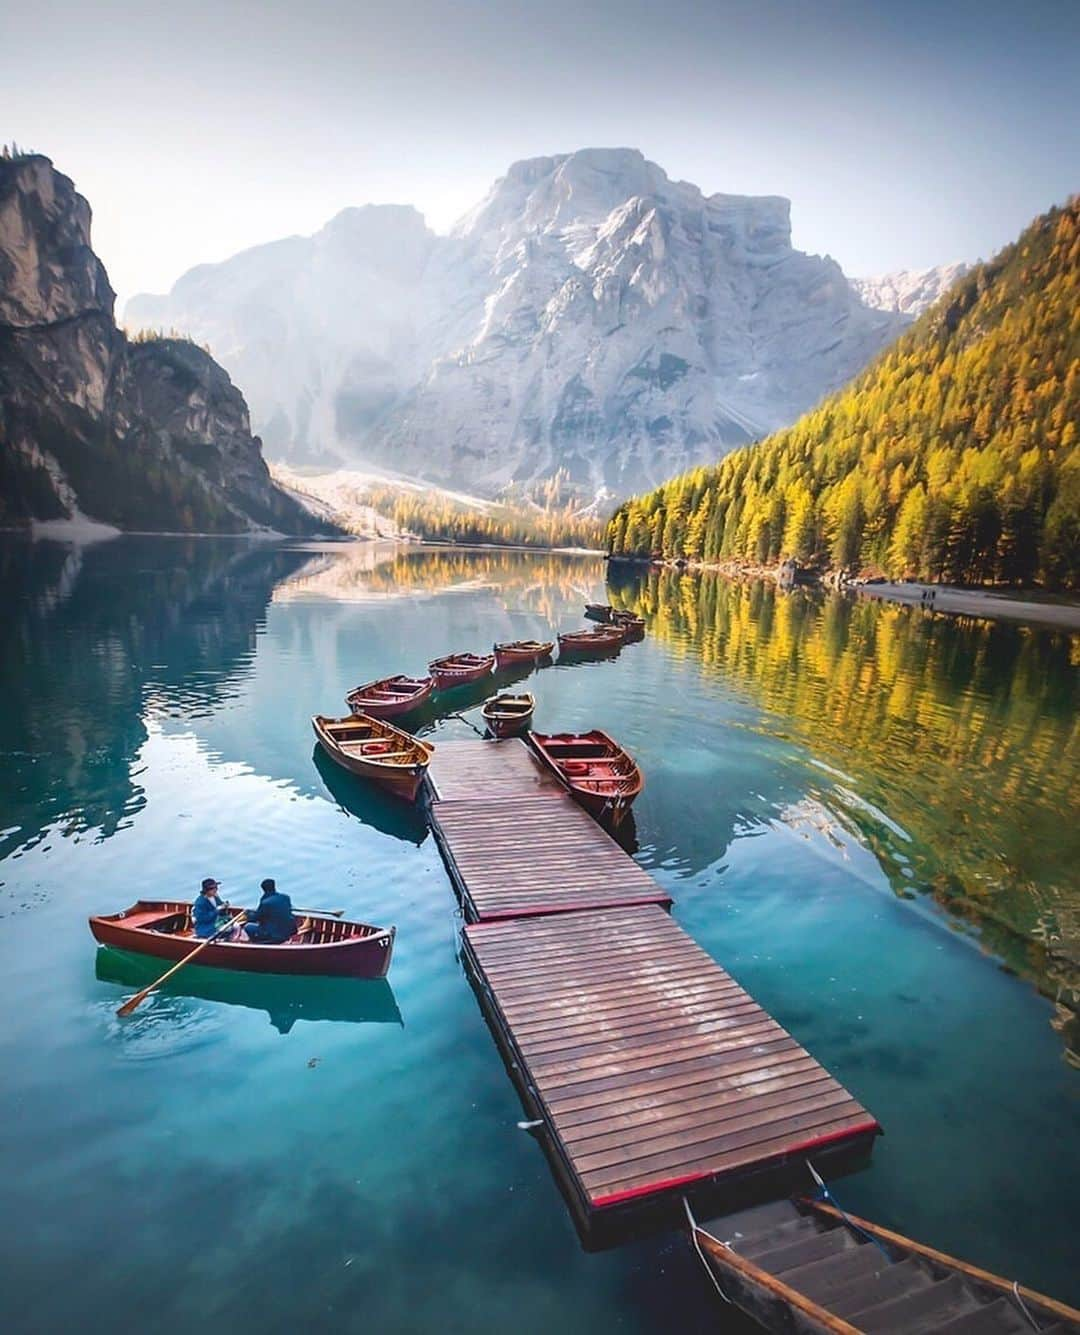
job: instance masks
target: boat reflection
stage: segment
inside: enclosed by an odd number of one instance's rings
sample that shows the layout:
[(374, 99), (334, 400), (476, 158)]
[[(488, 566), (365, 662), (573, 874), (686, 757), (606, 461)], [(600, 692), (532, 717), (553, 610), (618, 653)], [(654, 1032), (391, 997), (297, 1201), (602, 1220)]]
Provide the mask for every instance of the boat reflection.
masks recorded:
[[(172, 997), (184, 997), (265, 1011), (273, 1027), (281, 1034), (288, 1034), (298, 1020), (405, 1025), (391, 987), (387, 979), (309, 978), (269, 975), (260, 976), (201, 967), (194, 963), (164, 985), (160, 993)], [(147, 986), (161, 974), (161, 961), (108, 947), (98, 948), (94, 971), (98, 980), (137, 990)]]
[(312, 760), (328, 792), (342, 809), (362, 822), (389, 836), (419, 846), (427, 838), (428, 826), (421, 809), (380, 790), (377, 786), (350, 773), (330, 759), (320, 746), (316, 745), (313, 750)]

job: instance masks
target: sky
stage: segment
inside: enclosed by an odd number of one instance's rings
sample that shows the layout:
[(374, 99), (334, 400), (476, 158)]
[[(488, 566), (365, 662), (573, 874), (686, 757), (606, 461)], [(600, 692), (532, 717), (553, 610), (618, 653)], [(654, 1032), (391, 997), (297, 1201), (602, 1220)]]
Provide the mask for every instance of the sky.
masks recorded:
[(314, 232), (342, 208), (370, 202), (414, 204), (443, 232), (516, 160), (592, 146), (630, 146), (707, 193), (778, 194), (792, 199), (793, 242), (803, 250), (834, 256), (853, 277), (989, 256), (1037, 214), (1080, 188), (1080, 0), (897, 0), (490, 0), (170, 1), (0, 1), (0, 140), (46, 153), (92, 203), (95, 245), (122, 300), (138, 291), (165, 291), (187, 268), (281, 236)]

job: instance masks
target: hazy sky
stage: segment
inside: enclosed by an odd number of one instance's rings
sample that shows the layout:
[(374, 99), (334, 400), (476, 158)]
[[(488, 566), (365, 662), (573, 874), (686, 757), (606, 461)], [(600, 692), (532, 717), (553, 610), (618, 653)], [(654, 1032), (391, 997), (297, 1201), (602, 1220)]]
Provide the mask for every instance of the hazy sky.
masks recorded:
[(100, 2), (0, 1), (0, 137), (49, 154), (94, 206), (94, 244), (121, 296), (166, 288), (188, 267), (279, 236), (314, 231), (342, 207), (369, 202), (413, 202), (442, 231), (516, 159), (589, 146), (637, 146), (669, 173), (712, 191), (790, 196), (796, 245), (833, 256), (853, 275), (987, 256), (1047, 206), (1080, 188), (1080, 0), (895, 0), (598, 0), (459, 0), (372, 0)]

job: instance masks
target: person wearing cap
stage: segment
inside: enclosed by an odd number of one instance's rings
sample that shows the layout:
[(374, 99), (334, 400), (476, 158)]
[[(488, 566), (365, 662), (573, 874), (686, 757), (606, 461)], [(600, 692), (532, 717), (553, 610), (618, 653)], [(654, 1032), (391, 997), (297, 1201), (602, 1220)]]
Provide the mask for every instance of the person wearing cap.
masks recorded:
[(218, 928), (218, 917), (227, 908), (218, 895), (219, 884), (214, 878), (206, 878), (202, 882), (201, 890), (192, 907), (192, 919), (195, 937), (207, 939), (214, 935)]
[(292, 937), (296, 930), (296, 923), (293, 916), (291, 899), (288, 895), (278, 891), (274, 879), (268, 878), (261, 882), (262, 897), (256, 909), (246, 911), (247, 920), (244, 924), (244, 931), (250, 941), (266, 944), (280, 944)]

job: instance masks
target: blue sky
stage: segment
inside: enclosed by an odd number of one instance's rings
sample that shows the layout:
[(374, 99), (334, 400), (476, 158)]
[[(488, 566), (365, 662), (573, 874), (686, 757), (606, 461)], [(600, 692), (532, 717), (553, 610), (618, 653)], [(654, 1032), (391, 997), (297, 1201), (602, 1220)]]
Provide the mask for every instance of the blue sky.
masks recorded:
[(282, 235), (314, 231), (342, 207), (369, 202), (412, 202), (443, 231), (516, 159), (598, 145), (638, 147), (670, 174), (711, 192), (781, 194), (793, 199), (794, 243), (809, 251), (833, 254), (853, 276), (990, 255), (1037, 213), (1080, 188), (1080, 1), (878, 3), (874, 0), (712, 0), (444, 3), (440, 0), (175, 3), (43, 1), (6, 10), (0, 47), (0, 137), (46, 152), (92, 202), (95, 245), (121, 295), (166, 288), (188, 267)]

